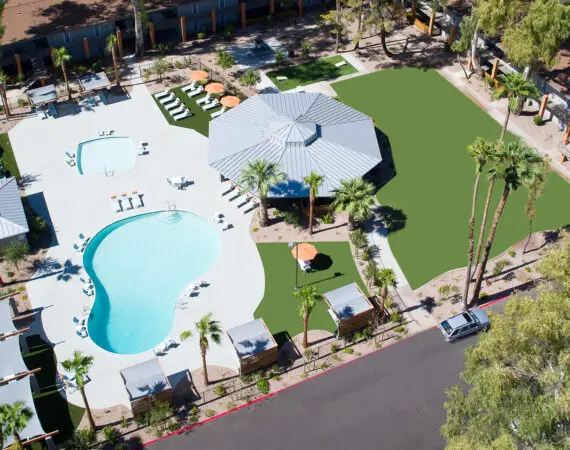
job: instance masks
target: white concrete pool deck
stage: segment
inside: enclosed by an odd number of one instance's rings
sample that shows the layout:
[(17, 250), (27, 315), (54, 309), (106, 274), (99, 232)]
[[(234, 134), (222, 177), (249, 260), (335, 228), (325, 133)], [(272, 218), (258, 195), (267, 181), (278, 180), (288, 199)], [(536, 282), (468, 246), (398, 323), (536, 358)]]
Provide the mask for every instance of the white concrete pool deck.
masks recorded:
[[(207, 165), (207, 138), (192, 130), (168, 125), (144, 85), (136, 85), (131, 94), (131, 99), (54, 119), (43, 120), (34, 117), (23, 121), (11, 130), (10, 137), (21, 173), (31, 181), (26, 188), (27, 194), (43, 193), (58, 243), (49, 249), (47, 257), (63, 266), (68, 261), (77, 268), (82, 266), (82, 253), (75, 252), (73, 245), (79, 233), (92, 236), (108, 224), (133, 215), (167, 209), (167, 202), (175, 203), (178, 209), (194, 212), (210, 220), (214, 211), (222, 212), (235, 227), (221, 233), (221, 254), (216, 263), (200, 278), (211, 284), (196, 297), (189, 300), (186, 309), (176, 309), (174, 325), (168, 336), (178, 342), (180, 332), (187, 329), (195, 330), (194, 323), (209, 311), (227, 329), (253, 319), (253, 313), (261, 300), (264, 290), (264, 271), (257, 249), (249, 234), (251, 212), (245, 215), (220, 196), (220, 182), (218, 173)], [(49, 340), (54, 344), (58, 362), (68, 358), (76, 349), (94, 357), (94, 364), (89, 373), (91, 380), (85, 387), (92, 408), (106, 408), (119, 404), (130, 405), (119, 370), (128, 366), (154, 357), (152, 351), (134, 355), (120, 355), (107, 352), (93, 343), (90, 338), (82, 339), (76, 335), (73, 317), (81, 315), (83, 306), (92, 304), (93, 300), (83, 294), (79, 275), (84, 273), (82, 268), (66, 280), (60, 270), (53, 270), (42, 276), (38, 274), (26, 285), (33, 308), (42, 308), (41, 323)], [(77, 153), (77, 143), (94, 138), (100, 128), (113, 128), (116, 136), (129, 136), (137, 146), (140, 141), (148, 141), (150, 154), (138, 157), (133, 169), (108, 177), (104, 175), (80, 175), (76, 167), (72, 168), (65, 163), (65, 151)], [(167, 376), (188, 369), (192, 370), (202, 367), (197, 338), (193, 337), (159, 359)], [(238, 363), (226, 334), (221, 346), (212, 345), (207, 356), (209, 364), (237, 369)], [(143, 193), (144, 207), (117, 214), (111, 207), (110, 195), (136, 190)], [(176, 175), (185, 176), (196, 183), (181, 191), (172, 188), (165, 179)], [(67, 396), (70, 402), (83, 405), (78, 392)]]

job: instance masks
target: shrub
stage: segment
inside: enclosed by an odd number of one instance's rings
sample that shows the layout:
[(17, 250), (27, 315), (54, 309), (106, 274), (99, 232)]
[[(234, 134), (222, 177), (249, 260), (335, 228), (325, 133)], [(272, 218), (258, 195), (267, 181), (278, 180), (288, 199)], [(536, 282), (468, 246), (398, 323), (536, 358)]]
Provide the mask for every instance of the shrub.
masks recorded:
[(102, 63), (99, 61), (95, 61), (91, 66), (91, 70), (94, 72), (100, 72), (102, 69)]
[(189, 413), (187, 418), (187, 422), (191, 425), (195, 424), (199, 421), (200, 413), (199, 409), (195, 406), (189, 411)]
[(12, 278), (14, 277), (14, 273), (10, 271), (8, 271), (7, 274), (8, 278)]
[(351, 347), (345, 347), (343, 350), (344, 353), (348, 354), (352, 354), (354, 353), (354, 349)]
[(492, 273), (493, 278), (497, 278), (503, 271), (507, 266), (511, 265), (511, 262), (505, 259), (496, 262), (493, 268)]
[(226, 404), (226, 409), (231, 410), (236, 408), (237, 406), (237, 404), (235, 402), (231, 401)]
[(183, 65), (181, 61), (177, 60), (176, 62), (175, 60), (174, 67), (177, 69), (182, 69)]
[(324, 225), (325, 224), (329, 225), (334, 223), (334, 215), (333, 217), (332, 213), (326, 213), (321, 217), (321, 221)]
[(21, 83), (25, 80), (25, 76), (23, 72), (19, 72), (17, 76), (17, 80)]
[(105, 441), (106, 441), (113, 446), (116, 445), (120, 437), (120, 434), (118, 430), (108, 425), (103, 428), (103, 433)]
[(306, 56), (309, 56), (311, 52), (312, 48), (312, 46), (309, 40), (306, 39), (302, 41), (300, 46), (301, 48), (301, 53)]
[(252, 229), (252, 233), (253, 231), (254, 233), (260, 230), (259, 229), (258, 227), (253, 227)]
[(25, 287), (23, 286), (19, 286), (17, 289), (18, 292), (22, 292), (25, 291)]
[(226, 395), (227, 393), (227, 391), (224, 385), (222, 384), (218, 384), (220, 385), (216, 385), (214, 389), (214, 393), (219, 397), (222, 397)]
[(239, 78), (239, 81), (242, 86), (246, 86), (251, 87), (255, 86), (261, 79), (260, 74), (251, 68), (248, 68), (246, 72)]
[(524, 270), (528, 273), (532, 272), (532, 267), (528, 266), (526, 266)]
[(365, 248), (362, 252), (362, 253), (361, 257), (363, 261), (367, 261), (371, 260), (371, 249), (369, 248)]
[(91, 446), (95, 441), (95, 434), (93, 431), (86, 429), (82, 429), (80, 430), (76, 430), (73, 435), (69, 443), (68, 448), (72, 448), (76, 450), (87, 450), (91, 448)]
[(24, 108), (27, 104), (27, 101), (23, 98), (19, 97), (21, 98), (18, 98), (18, 105), (20, 108)]
[(340, 349), (339, 345), (337, 344), (331, 344), (331, 345), (330, 349), (332, 354), (336, 354)]
[(264, 378), (257, 381), (256, 386), (260, 394), (264, 395), (269, 393), (270, 389), (270, 385), (269, 381), (265, 378)]
[(216, 413), (215, 411), (211, 409), (207, 409), (205, 412), (206, 417), (210, 418), (216, 415)]
[(440, 299), (441, 300), (447, 299), (450, 295), (452, 287), (448, 284), (447, 284), (440, 286), (438, 289), (438, 291)]
[(515, 252), (517, 251), (515, 251), (511, 249), (512, 250), (510, 250), (507, 252), (510, 257), (513, 258), (515, 257), (517, 253)]
[(225, 26), (224, 31), (224, 36), (230, 36), (234, 33), (235, 29), (235, 27), (233, 24), (229, 24)]
[(542, 117), (539, 116), (541, 115), (535, 115), (533, 119), (535, 125), (540, 126), (544, 124), (544, 121)]
[(184, 67), (188, 68), (192, 68), (194, 65), (191, 58), (189, 56), (185, 56), (183, 59), (184, 63)]
[(282, 65), (285, 60), (285, 55), (282, 51), (278, 49), (275, 53), (275, 60), (277, 65)]
[(403, 317), (402, 318), (402, 313), (399, 311), (395, 311), (390, 314), (390, 321), (396, 323), (398, 323), (402, 321)]
[(251, 384), (253, 381), (253, 376), (250, 374), (245, 374), (240, 377), (242, 384), (247, 385)]
[(480, 300), (489, 297), (489, 294), (484, 292), (481, 292), (479, 296), (479, 298)]
[(204, 39), (206, 36), (204, 32), (198, 32), (197, 35), (197, 39)]
[(82, 65), (79, 65), (75, 67), (75, 73), (76, 71), (78, 75), (84, 75), (88, 71), (87, 67), (86, 67)]
[(124, 429), (128, 428), (129, 424), (128, 423), (127, 417), (123, 416), (121, 420), (121, 427)]
[(150, 70), (145, 68), (145, 69), (142, 70), (143, 80), (147, 82), (150, 76)]
[(279, 217), (286, 223), (296, 228), (301, 227), (303, 221), (303, 217), (300, 210), (298, 206), (294, 204), (291, 209), (284, 211), (279, 211)]

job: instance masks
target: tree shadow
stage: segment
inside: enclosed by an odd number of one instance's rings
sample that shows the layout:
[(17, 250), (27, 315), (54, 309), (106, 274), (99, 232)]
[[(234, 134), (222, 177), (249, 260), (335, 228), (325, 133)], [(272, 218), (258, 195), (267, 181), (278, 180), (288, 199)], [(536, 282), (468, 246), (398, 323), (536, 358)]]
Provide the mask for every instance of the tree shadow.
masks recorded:
[(385, 226), (388, 233), (393, 233), (403, 229), (406, 225), (407, 221), (407, 216), (402, 209), (395, 209), (388, 205), (378, 207), (378, 212)]

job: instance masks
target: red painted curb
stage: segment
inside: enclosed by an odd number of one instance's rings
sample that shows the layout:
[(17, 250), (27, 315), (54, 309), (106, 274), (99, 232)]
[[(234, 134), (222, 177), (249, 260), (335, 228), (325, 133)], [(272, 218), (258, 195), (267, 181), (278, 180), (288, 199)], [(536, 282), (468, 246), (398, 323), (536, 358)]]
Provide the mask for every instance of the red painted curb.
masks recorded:
[[(405, 341), (426, 331), (436, 328), (432, 327), (415, 334), (407, 336), (404, 338), (381, 347), (353, 360), (347, 361), (326, 371), (314, 375), (309, 378), (300, 381), (291, 385), (287, 386), (268, 394), (230, 410), (218, 414), (212, 417), (203, 420), (193, 425), (186, 426), (177, 431), (147, 442), (143, 444), (143, 448), (149, 446), (157, 442), (193, 429), (199, 426), (220, 418), (231, 413), (238, 411), (272, 397), (279, 393), (280, 393), (306, 382), (312, 381), (321, 376), (332, 372), (338, 369), (359, 361), (365, 358), (373, 355), (394, 345)], [(482, 309), (510, 297), (508, 295), (481, 306)]]

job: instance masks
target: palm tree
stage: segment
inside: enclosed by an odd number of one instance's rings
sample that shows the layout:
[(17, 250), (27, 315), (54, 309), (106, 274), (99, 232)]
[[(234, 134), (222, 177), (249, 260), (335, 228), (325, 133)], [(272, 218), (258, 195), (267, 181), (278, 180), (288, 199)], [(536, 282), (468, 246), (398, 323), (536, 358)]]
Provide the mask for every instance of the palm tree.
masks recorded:
[(350, 232), (354, 229), (354, 222), (365, 220), (371, 215), (371, 207), (375, 201), (373, 195), (375, 188), (373, 184), (365, 181), (361, 178), (356, 178), (351, 180), (341, 180), (339, 188), (335, 190), (335, 195), (332, 204), (333, 208), (337, 211), (347, 211), (348, 215), (348, 221), (347, 225)]
[(309, 316), (317, 303), (323, 300), (322, 296), (314, 286), (305, 286), (293, 292), (294, 295), (300, 298), (297, 308), (297, 312), (303, 320), (303, 325), (304, 329), (303, 334), (303, 342), (302, 344), (304, 348), (308, 348), (308, 341), (307, 337)]
[(278, 164), (270, 162), (264, 159), (258, 159), (249, 162), (242, 172), (240, 178), (240, 182), (247, 190), (256, 192), (259, 197), (261, 205), (259, 213), (260, 227), (266, 227), (268, 223), (268, 204), (267, 199), (270, 187), (274, 185), (285, 181), (287, 177), (285, 173), (279, 171)]
[(516, 190), (521, 186), (529, 186), (537, 177), (542, 168), (543, 159), (535, 150), (527, 146), (519, 140), (503, 146), (504, 150), (501, 160), (497, 164), (496, 168), (497, 178), (504, 180), (504, 188), (489, 231), (482, 258), (481, 264), (478, 268), (473, 296), (473, 302), (478, 300), (481, 288), (483, 277), (497, 228), (506, 203), (511, 192)]
[(3, 448), (3, 438), (8, 435), (12, 435), (17, 448), (19, 449), (23, 448), (22, 441), (19, 433), (26, 428), (34, 413), (23, 401), (17, 401), (12, 404), (4, 404), (0, 405), (0, 429), (1, 433), (0, 440), (1, 447)]
[(10, 116), (10, 110), (7, 98), (6, 89), (6, 84), (8, 80), (8, 76), (7, 75), (4, 71), (0, 69), (0, 95), (1, 95), (4, 108), (4, 110), (7, 120)]
[(505, 75), (500, 75), (498, 78), (503, 87), (493, 91), (492, 98), (495, 100), (506, 98), (508, 102), (507, 107), (507, 112), (499, 140), (502, 141), (507, 128), (511, 112), (516, 111), (518, 106), (518, 99), (521, 98), (525, 99), (530, 97), (535, 98), (539, 96), (540, 94), (532, 81), (528, 81), (523, 74), (516, 72)]
[(67, 91), (69, 100), (71, 100), (72, 96), (68, 80), (66, 69), (66, 62), (70, 60), (71, 58), (65, 47), (61, 47), (54, 50), (54, 56), (55, 64), (61, 68), (66, 86)]
[(486, 164), (495, 158), (496, 148), (494, 144), (480, 137), (478, 137), (472, 145), (467, 148), (470, 157), (475, 161), (476, 169), (476, 175), (473, 193), (471, 215), (469, 225), (469, 236), (468, 261), (463, 299), (464, 309), (467, 309), (469, 289), (471, 278), (471, 274), (474, 251), (474, 235), (475, 219), (479, 185), (482, 172)]
[[(206, 355), (209, 348), (210, 340), (219, 345), (221, 342), (221, 328), (218, 321), (212, 320), (212, 313), (208, 313), (199, 320), (195, 325), (198, 332), (202, 362), (204, 386), (208, 386), (209, 382), (207, 370)], [(180, 334), (180, 339), (184, 341), (193, 335), (189, 329)]]
[(135, 27), (135, 52), (136, 56), (140, 57), (144, 56), (144, 36), (143, 15), (145, 14), (144, 9), (144, 3), (139, 0), (131, 0), (133, 5), (133, 11)]
[(388, 287), (396, 287), (397, 283), (396, 275), (393, 269), (385, 268), (378, 271), (376, 281), (378, 285), (381, 289), (381, 315), (383, 315), (385, 310), (385, 303), (388, 293)]
[(310, 205), (309, 212), (309, 234), (312, 235), (313, 233), (313, 213), (315, 198), (317, 196), (319, 187), (324, 181), (324, 176), (320, 175), (313, 171), (309, 176), (304, 177), (304, 181), (309, 187), (309, 201)]
[(116, 81), (116, 86), (120, 88), (120, 80), (117, 61), (117, 56), (116, 52), (117, 44), (117, 38), (115, 34), (112, 34), (107, 37), (105, 51), (111, 54), (112, 56), (115, 75)]
[(61, 364), (64, 369), (69, 372), (73, 372), (75, 376), (76, 384), (82, 396), (88, 418), (91, 431), (95, 431), (96, 427), (88, 401), (85, 392), (85, 380), (89, 370), (93, 363), (93, 357), (91, 356), (84, 355), (79, 351), (75, 351), (73, 354), (73, 358), (63, 361)]
[(530, 180), (528, 184), (528, 191), (527, 202), (525, 206), (525, 213), (529, 222), (529, 233), (522, 253), (525, 254), (532, 235), (533, 223), (536, 217), (536, 201), (543, 193), (549, 169), (549, 163), (545, 160)]

